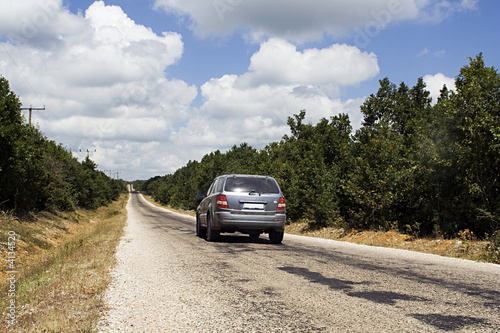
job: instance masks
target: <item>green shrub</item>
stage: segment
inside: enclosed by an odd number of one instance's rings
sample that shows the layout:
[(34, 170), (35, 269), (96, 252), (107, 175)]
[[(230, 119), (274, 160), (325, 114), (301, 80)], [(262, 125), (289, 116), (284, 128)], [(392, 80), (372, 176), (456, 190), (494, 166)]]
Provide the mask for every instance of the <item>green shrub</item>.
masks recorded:
[(500, 263), (500, 230), (498, 230), (494, 233), (488, 239), (489, 243), (487, 244), (485, 248), (487, 252), (486, 254), (486, 258), (485, 259), (490, 262), (496, 263)]

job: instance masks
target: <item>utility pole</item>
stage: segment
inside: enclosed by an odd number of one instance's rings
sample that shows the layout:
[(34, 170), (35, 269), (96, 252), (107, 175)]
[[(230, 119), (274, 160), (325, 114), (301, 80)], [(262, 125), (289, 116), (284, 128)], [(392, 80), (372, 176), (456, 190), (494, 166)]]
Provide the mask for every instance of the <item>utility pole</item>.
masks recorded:
[(38, 111), (39, 110), (45, 110), (45, 106), (42, 108), (34, 108), (31, 106), (28, 108), (20, 108), (20, 110), (29, 110), (29, 125), (31, 126), (32, 115), (32, 111), (34, 110)]
[[(91, 150), (93, 149), (88, 150), (90, 149), (86, 149), (87, 155), (88, 160), (90, 157), (90, 152), (96, 152), (96, 149)], [(78, 150), (81, 152), (82, 152), (82, 149)]]
[(121, 173), (120, 171), (110, 170), (105, 170), (102, 172), (109, 172), (109, 178), (114, 179), (119, 179), (119, 174)]

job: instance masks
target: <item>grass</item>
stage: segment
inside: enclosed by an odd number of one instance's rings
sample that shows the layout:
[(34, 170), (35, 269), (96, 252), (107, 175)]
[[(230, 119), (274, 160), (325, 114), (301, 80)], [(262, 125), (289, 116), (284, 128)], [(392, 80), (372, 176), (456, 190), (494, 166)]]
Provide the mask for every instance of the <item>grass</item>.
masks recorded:
[(286, 233), (344, 241), (365, 245), (385, 247), (401, 249), (444, 256), (477, 261), (489, 261), (486, 247), (488, 242), (475, 239), (469, 232), (465, 231), (461, 233), (459, 238), (455, 239), (431, 238), (416, 238), (412, 236), (395, 231), (359, 231), (355, 230), (347, 231), (335, 227), (311, 229), (307, 222), (296, 222), (286, 226)]
[[(79, 210), (71, 213), (40, 213), (20, 220), (8, 213), (0, 212), (0, 254), (2, 262), (2, 269), (0, 273), (0, 311), (1, 315), (0, 332), (94, 332), (104, 307), (102, 296), (111, 279), (109, 273), (115, 262), (114, 252), (123, 234), (126, 221), (126, 205), (127, 195), (123, 195), (120, 199), (107, 206), (94, 211)], [(9, 265), (9, 234), (16, 233), (14, 263), (16, 273), (9, 273), (12, 269)], [(16, 317), (17, 322), (11, 326), (8, 320), (9, 308), (11, 300), (15, 300), (15, 308), (12, 312)], [(12, 289), (7, 276), (15, 276), (16, 280)]]

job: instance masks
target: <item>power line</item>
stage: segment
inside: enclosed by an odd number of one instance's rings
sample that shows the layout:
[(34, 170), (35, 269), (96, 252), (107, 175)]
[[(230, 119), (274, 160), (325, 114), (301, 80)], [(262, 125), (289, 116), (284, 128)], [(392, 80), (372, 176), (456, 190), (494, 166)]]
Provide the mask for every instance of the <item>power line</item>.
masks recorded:
[(4, 44), (3, 42), (1, 45), (7, 54), (10, 58), (12, 62), (19, 72), (21, 76), (26, 82), (38, 98), (40, 98), (40, 97), (31, 84), (21, 70), (15, 61), (13, 57), (7, 49)]

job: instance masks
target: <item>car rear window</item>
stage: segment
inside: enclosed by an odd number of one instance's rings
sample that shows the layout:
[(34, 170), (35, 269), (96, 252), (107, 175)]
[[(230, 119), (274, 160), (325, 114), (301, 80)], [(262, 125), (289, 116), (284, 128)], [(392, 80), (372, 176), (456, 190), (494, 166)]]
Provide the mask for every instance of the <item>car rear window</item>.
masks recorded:
[(225, 186), (225, 191), (230, 192), (245, 192), (252, 193), (250, 192), (261, 193), (270, 193), (275, 194), (279, 193), (279, 189), (275, 181), (271, 178), (249, 177), (241, 177), (235, 176), (233, 177), (227, 178)]

